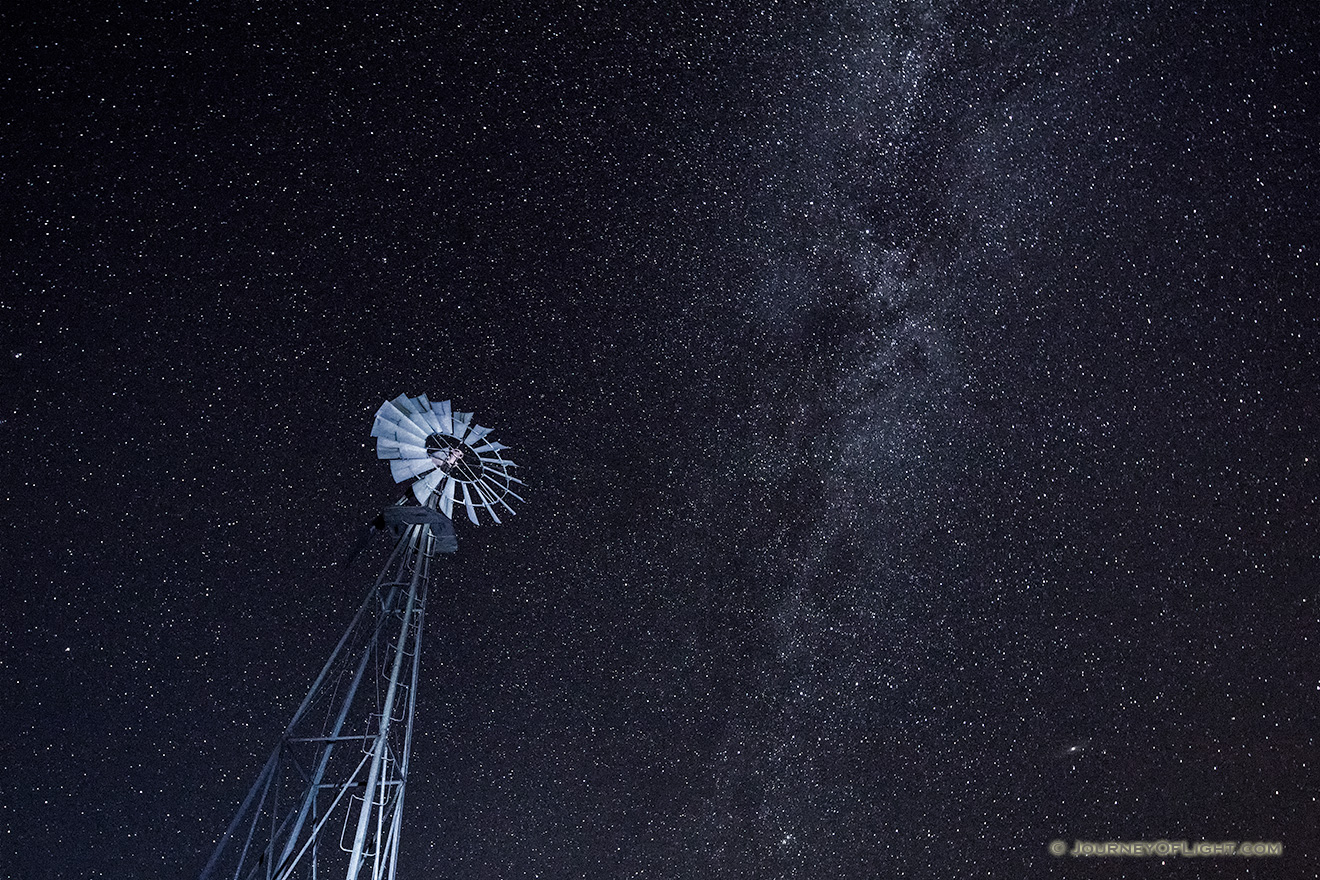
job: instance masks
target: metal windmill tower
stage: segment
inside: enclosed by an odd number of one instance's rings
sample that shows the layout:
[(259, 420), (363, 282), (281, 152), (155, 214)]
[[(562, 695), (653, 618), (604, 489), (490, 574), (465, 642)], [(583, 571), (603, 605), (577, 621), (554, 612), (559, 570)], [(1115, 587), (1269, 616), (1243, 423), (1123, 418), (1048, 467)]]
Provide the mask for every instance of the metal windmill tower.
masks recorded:
[(489, 439), (490, 429), (475, 425), (472, 413), (454, 412), (449, 403), (404, 396), (381, 405), (373, 426), (378, 458), (388, 460), (396, 482), (412, 481), (411, 494), (385, 510), (375, 523), (396, 535), (398, 541), (375, 582), (274, 749), (201, 874), (201, 880), (279, 880), (333, 878), (395, 880), (413, 730), (424, 618), (429, 583), (436, 556), (457, 551), (451, 516), (458, 506), (475, 525), (482, 513), (498, 524), (502, 513), (513, 514), (508, 499), (522, 500), (514, 490), (513, 463), (502, 456), (505, 446)]

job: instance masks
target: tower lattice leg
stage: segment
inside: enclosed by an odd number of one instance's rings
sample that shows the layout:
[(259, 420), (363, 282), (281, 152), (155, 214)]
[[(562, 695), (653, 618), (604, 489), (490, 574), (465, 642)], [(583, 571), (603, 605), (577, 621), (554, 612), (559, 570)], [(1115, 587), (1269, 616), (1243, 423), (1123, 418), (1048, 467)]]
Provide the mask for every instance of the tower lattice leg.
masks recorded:
[(426, 599), (436, 541), (428, 524), (408, 527), (260, 773), (201, 874), (201, 880), (284, 880), (344, 877), (348, 880), (395, 880), (413, 727)]

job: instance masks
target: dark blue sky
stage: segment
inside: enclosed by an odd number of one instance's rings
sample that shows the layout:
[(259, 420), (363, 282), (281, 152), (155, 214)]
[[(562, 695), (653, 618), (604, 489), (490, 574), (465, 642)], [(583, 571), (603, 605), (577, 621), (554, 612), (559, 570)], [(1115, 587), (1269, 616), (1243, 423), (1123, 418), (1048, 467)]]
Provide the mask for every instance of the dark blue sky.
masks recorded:
[[(1286, 876), (1315, 876), (1320, 420), (1314, 17), (1301, 7), (1135, 11), (1116, 4), (782, 3), (566, 8), (381, 6), (344, 12), (303, 4), (173, 8), (87, 4), (3, 15), (5, 231), (0, 294), (0, 517), (2, 737), (0, 875), (29, 878), (194, 876), (373, 576), (384, 546), (340, 566), (362, 525), (399, 495), (368, 436), (382, 400), (422, 392), (477, 412), (525, 468), (527, 506), (505, 527), (459, 527), (460, 553), (433, 594), (402, 868), (413, 876), (608, 877)], [(1086, 862), (1048, 855), (1052, 840), (1279, 840), (1280, 859)]]

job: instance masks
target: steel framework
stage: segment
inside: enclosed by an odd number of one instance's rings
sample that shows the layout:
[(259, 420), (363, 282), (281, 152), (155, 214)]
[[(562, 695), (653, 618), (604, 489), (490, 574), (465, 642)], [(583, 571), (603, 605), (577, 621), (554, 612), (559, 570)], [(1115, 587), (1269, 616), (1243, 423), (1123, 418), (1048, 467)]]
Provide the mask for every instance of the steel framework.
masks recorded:
[(407, 525), (376, 581), (289, 724), (201, 874), (202, 880), (285, 880), (341, 876), (385, 880), (395, 879), (406, 781), (408, 774), (425, 607), (436, 542), (430, 524)]

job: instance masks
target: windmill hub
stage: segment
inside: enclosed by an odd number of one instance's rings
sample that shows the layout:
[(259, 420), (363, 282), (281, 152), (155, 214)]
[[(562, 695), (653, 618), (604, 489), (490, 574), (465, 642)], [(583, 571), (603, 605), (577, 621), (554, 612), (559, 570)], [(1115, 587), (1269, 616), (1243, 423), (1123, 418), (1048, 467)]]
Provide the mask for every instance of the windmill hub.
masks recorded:
[(448, 472), (459, 471), (463, 472), (463, 479), (475, 480), (482, 474), (482, 466), (478, 454), (469, 446), (453, 437), (438, 433), (433, 433), (426, 440), (425, 447), (427, 454), (440, 470)]

